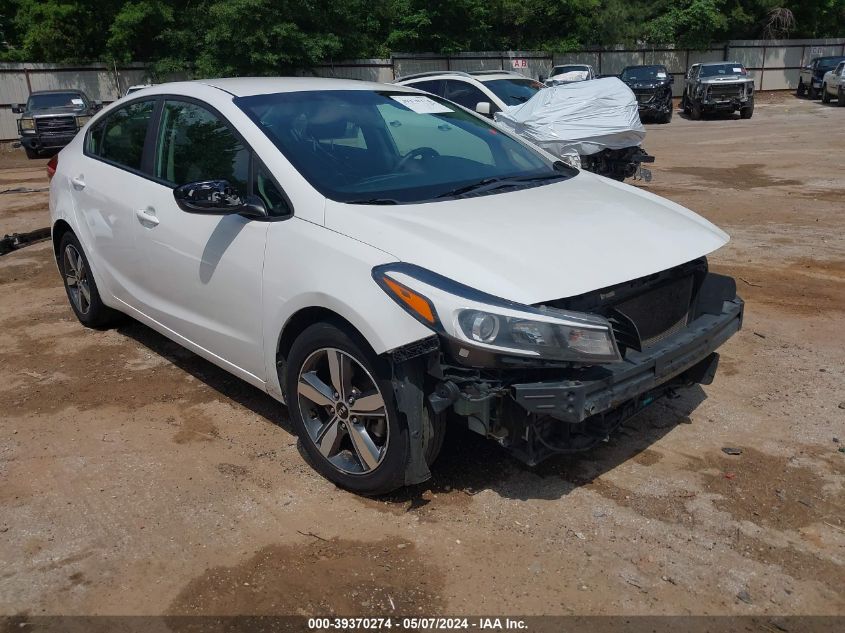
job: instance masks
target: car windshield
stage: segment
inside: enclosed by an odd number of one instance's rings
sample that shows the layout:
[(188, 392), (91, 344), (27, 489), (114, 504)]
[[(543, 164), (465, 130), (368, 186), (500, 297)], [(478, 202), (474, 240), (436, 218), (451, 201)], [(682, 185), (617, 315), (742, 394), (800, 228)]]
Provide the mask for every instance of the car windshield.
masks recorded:
[(564, 65), (554, 67), (551, 73), (552, 77), (563, 74), (575, 72), (584, 74), (588, 73), (588, 67), (584, 65)]
[(740, 64), (727, 63), (721, 64), (705, 65), (701, 67), (700, 77), (729, 76), (740, 75), (746, 75), (746, 69)]
[(488, 88), (507, 105), (512, 106), (524, 103), (545, 86), (538, 82), (528, 78), (509, 78), (507, 79), (498, 79), (484, 82), (484, 85)]
[(621, 76), (622, 80), (639, 81), (664, 80), (669, 76), (665, 66), (655, 65), (653, 66), (641, 66), (627, 67), (622, 71)]
[(233, 101), (252, 119), (302, 175), (322, 194), (335, 201), (380, 204), (419, 202), (466, 193), (458, 189), (484, 187), (486, 193), (536, 185), (571, 176), (575, 171), (559, 172), (553, 162), (507, 135), (490, 123), (439, 97), (406, 92), (359, 90), (290, 92), (237, 98)]
[(841, 57), (834, 57), (832, 58), (820, 58), (817, 65), (817, 70), (822, 71), (828, 71), (834, 69), (843, 58)]
[(81, 110), (87, 108), (87, 100), (83, 95), (77, 92), (61, 92), (59, 93), (52, 93), (34, 94), (30, 96), (27, 105), (27, 110), (34, 110), (66, 107)]

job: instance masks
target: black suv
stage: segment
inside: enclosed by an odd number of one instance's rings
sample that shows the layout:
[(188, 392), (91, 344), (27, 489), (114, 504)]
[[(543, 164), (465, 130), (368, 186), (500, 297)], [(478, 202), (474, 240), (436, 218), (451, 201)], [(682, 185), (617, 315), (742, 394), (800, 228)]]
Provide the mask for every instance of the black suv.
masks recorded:
[(20, 141), (30, 159), (37, 158), (43, 154), (66, 146), (73, 138), (77, 132), (101, 106), (100, 102), (92, 102), (82, 91), (76, 90), (33, 91), (25, 105), (21, 104), (13, 106), (12, 111), (23, 116), (17, 122)]
[(672, 90), (673, 78), (664, 65), (638, 65), (634, 66), (628, 66), (620, 73), (619, 77), (634, 93), (637, 99), (640, 116), (649, 116), (665, 124), (672, 120), (673, 111)]

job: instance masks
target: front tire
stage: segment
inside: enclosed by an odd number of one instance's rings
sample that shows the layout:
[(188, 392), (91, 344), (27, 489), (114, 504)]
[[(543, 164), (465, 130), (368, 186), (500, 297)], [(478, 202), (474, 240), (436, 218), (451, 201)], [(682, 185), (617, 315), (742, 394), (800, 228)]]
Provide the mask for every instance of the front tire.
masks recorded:
[(343, 488), (363, 495), (380, 495), (394, 490), (404, 485), (404, 476), (410, 453), (409, 432), (398, 414), (388, 364), (375, 356), (362, 340), (331, 323), (318, 323), (307, 328), (294, 342), (288, 355), (285, 386), (289, 412), (303, 447), (313, 467), (323, 476)]
[(799, 83), (796, 90), (796, 96), (800, 98), (800, 97), (804, 97), (806, 93), (806, 88), (801, 80), (799, 78)]
[(740, 109), (740, 119), (751, 119), (753, 115), (754, 109), (754, 100), (750, 99), (746, 106)]
[(807, 90), (807, 94), (809, 99), (814, 100), (818, 98), (818, 91), (811, 83), (808, 87)]
[(829, 93), (827, 88), (827, 84), (826, 83), (822, 85), (821, 94), (821, 96), (822, 102), (826, 104), (831, 102), (831, 97)]
[(701, 119), (703, 114), (701, 106), (696, 102), (692, 102), (690, 109), (690, 118), (697, 121)]
[(109, 326), (119, 317), (119, 313), (108, 307), (102, 302), (94, 276), (84, 251), (78, 239), (72, 232), (68, 231), (61, 239), (59, 251), (59, 266), (63, 279), (65, 289), (72, 309), (80, 322), (87, 327), (99, 329)]
[(24, 146), (24, 148), (27, 158), (31, 160), (40, 158), (40, 154), (35, 150), (29, 147)]
[(669, 107), (662, 117), (662, 123), (667, 124), (671, 122), (673, 116), (674, 104), (670, 101)]
[(845, 88), (841, 85), (840, 85), (837, 92), (837, 107), (845, 107)]

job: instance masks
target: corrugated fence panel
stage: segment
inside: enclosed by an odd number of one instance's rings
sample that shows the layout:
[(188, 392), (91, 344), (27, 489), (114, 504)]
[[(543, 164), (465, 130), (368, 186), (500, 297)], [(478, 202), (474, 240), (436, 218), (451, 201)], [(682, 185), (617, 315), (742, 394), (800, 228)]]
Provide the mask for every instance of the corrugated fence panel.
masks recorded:
[(18, 139), (17, 122), (19, 115), (13, 113), (10, 106), (2, 106), (0, 109), (0, 140)]
[(117, 98), (117, 90), (113, 77), (104, 71), (90, 70), (65, 70), (57, 73), (51, 72), (34, 72), (30, 73), (31, 86), (33, 91), (61, 89), (73, 87), (82, 90), (90, 99), (112, 101)]
[(601, 68), (596, 71), (603, 75), (618, 75), (626, 66), (633, 65), (643, 65), (644, 51), (608, 51), (601, 54)]
[(12, 71), (0, 69), (0, 104), (7, 104), (22, 103), (27, 100), (29, 93), (27, 87), (26, 78), (24, 74), (18, 71)]

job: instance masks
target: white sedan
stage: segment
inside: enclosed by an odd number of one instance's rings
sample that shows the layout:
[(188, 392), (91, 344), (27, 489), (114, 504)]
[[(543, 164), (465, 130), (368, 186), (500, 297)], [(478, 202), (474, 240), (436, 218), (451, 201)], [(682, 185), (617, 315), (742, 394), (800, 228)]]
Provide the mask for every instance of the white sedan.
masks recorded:
[(643, 191), (564, 166), (549, 155), (451, 102), (406, 87), (330, 79), (244, 78), (157, 85), (115, 103), (98, 114), (50, 164), (52, 232), (56, 257), (72, 308), (84, 326), (105, 327), (120, 313), (138, 320), (288, 405), (290, 416), (314, 468), (337, 484), (363, 494), (377, 494), (427, 479), (449, 425), (460, 424), (493, 439), (529, 465), (554, 454), (590, 448), (625, 419), (673, 388), (711, 380), (716, 367), (715, 349), (740, 328), (743, 307), (731, 279), (708, 272), (705, 255), (728, 242), (726, 234), (691, 211)]

